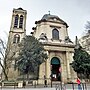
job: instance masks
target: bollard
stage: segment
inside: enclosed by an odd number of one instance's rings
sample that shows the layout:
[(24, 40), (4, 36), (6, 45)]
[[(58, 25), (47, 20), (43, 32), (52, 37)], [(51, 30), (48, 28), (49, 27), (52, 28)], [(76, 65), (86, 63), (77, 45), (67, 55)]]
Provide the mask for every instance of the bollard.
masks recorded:
[(85, 90), (87, 90), (87, 86), (85, 82)]
[(66, 90), (66, 84), (64, 82), (63, 86), (63, 90)]
[(61, 90), (63, 90), (62, 84), (62, 80), (61, 83)]
[(84, 90), (84, 83), (82, 83), (82, 86), (83, 90)]
[(72, 83), (72, 89), (74, 90), (74, 83)]
[(58, 85), (58, 90), (60, 90), (60, 85)]
[(51, 81), (51, 89), (52, 87), (52, 79)]
[(57, 90), (58, 90), (59, 86), (58, 84), (55, 85), (56, 89)]
[(1, 83), (1, 90), (2, 90), (2, 81)]
[(34, 86), (36, 89), (36, 80)]
[(14, 83), (14, 90), (15, 88), (15, 81)]

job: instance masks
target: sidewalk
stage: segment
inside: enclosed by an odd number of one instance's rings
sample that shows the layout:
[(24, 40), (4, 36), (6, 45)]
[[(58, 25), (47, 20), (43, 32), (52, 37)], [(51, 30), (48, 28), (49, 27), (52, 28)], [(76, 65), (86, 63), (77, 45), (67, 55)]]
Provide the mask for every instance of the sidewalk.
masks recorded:
[[(44, 87), (44, 85), (30, 86), (29, 85), (28, 86), (25, 86), (25, 88), (17, 88), (17, 87), (11, 86), (11, 87), (3, 87), (3, 88), (0, 87), (0, 90), (61, 90), (61, 86), (60, 85), (56, 87), (54, 84), (51, 88), (51, 85), (48, 85), (48, 87)], [(76, 84), (74, 85), (74, 89), (73, 89), (72, 84), (66, 84), (65, 89), (64, 90), (79, 90), (77, 89), (78, 88)], [(90, 84), (87, 84), (87, 90), (90, 90)], [(84, 89), (83, 89), (83, 87), (82, 87), (82, 90), (86, 90), (84, 86)], [(62, 90), (63, 90), (63, 89)]]
[(23, 88), (17, 88), (9, 87), (5, 88), (5, 87), (1, 89), (0, 90), (56, 90), (55, 87), (51, 88), (47, 87), (43, 88), (45, 87), (41, 88), (33, 88), (29, 87), (31, 88), (27, 87)]

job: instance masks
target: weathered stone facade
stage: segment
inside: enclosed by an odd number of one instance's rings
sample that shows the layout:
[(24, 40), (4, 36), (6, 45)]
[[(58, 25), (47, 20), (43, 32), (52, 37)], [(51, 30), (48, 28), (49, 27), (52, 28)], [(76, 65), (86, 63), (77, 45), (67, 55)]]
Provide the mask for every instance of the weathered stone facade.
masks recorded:
[[(66, 22), (65, 22), (57, 16), (55, 15), (45, 14), (42, 18), (41, 20), (35, 22), (36, 25), (37, 26), (32, 28), (33, 30), (34, 31), (30, 33), (39, 40), (43, 45), (45, 49), (48, 56), (48, 58), (45, 62), (40, 65), (39, 72), (39, 76), (38, 83), (40, 84), (44, 83), (44, 75), (46, 78), (48, 83), (50, 83), (52, 79), (54, 81), (59, 81), (68, 82), (74, 80), (76, 77), (76, 73), (75, 73), (70, 65), (70, 64), (73, 60), (73, 56), (74, 50), (75, 45), (73, 43), (70, 39), (68, 35), (68, 26)], [(10, 49), (9, 55), (10, 55), (14, 52), (15, 52), (20, 49), (17, 46), (18, 43), (25, 37), (26, 33), (26, 17), (27, 11), (22, 9), (23, 8), (19, 8), (17, 9), (13, 9), (13, 11), (11, 25), (8, 41), (8, 49)], [(12, 60), (11, 67), (9, 68), (9, 72), (8, 74), (9, 78), (14, 79), (18, 77), (18, 72), (14, 70), (13, 65), (14, 63), (15, 65), (15, 60)], [(15, 57), (19, 54), (17, 53), (19, 52), (15, 53)]]
[(18, 56), (19, 50), (19, 49), (18, 45), (25, 36), (26, 34), (26, 19), (27, 11), (22, 9), (23, 8), (19, 8), (17, 9), (13, 9), (12, 15), (11, 26), (10, 28), (8, 40), (7, 47), (6, 56), (7, 54), (6, 58), (7, 56), (7, 66), (8, 64), (7, 69), (7, 73), (9, 80), (15, 80), (18, 76), (18, 71), (14, 69), (16, 68), (14, 67), (16, 60), (14, 59)]
[[(74, 80), (76, 78), (76, 74), (75, 73), (70, 65), (70, 64), (73, 60), (74, 46), (74, 45), (70, 39), (69, 40), (68, 32), (68, 28), (67, 30), (68, 26), (67, 23), (62, 20), (57, 16), (48, 14), (45, 14), (42, 18), (41, 20), (34, 22), (36, 23), (36, 27), (33, 28), (34, 32), (33, 30), (32, 35), (36, 37), (43, 44), (45, 49), (46, 49), (48, 56), (48, 58), (45, 63), (44, 63), (40, 66), (39, 77), (39, 83), (43, 83), (43, 76), (45, 75), (48, 81), (49, 84), (50, 78), (54, 81), (59, 81), (59, 79), (57, 79), (59, 74), (61, 74), (61, 77), (59, 77), (63, 82), (66, 82)], [(57, 66), (56, 71), (58, 72), (53, 72), (53, 69), (52, 71), (51, 68), (52, 66), (54, 70)], [(54, 60), (55, 58), (57, 62), (59, 60), (59, 62), (58, 64), (56, 62), (56, 65), (55, 64), (55, 62), (52, 61)], [(58, 70), (57, 69), (61, 69), (60, 71), (57, 71)], [(55, 80), (52, 78), (57, 78)], [(59, 68), (58, 65), (59, 63), (60, 65), (59, 64)], [(49, 76), (53, 75), (52, 76), (52, 77)], [(54, 67), (54, 64), (55, 66), (56, 67)]]

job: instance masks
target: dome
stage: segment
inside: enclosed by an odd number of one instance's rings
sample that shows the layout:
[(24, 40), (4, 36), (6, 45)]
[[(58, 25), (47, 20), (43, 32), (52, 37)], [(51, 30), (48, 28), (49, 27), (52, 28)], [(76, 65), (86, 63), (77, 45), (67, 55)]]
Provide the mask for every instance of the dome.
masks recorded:
[(19, 10), (23, 10), (20, 6), (18, 9)]
[(54, 20), (54, 19), (58, 20), (62, 22), (65, 22), (57, 16), (55, 15), (45, 14), (42, 18), (41, 20), (47, 20), (51, 19)]
[(47, 20), (51, 18), (55, 18), (59, 19), (59, 17), (55, 15), (45, 14), (42, 18), (42, 19), (46, 19)]
[(35, 21), (35, 24), (48, 21), (57, 23), (61, 23), (65, 25), (67, 26), (65, 27), (68, 27), (67, 23), (58, 17), (59, 16), (49, 14), (45, 14), (42, 18), (41, 20), (37, 21)]

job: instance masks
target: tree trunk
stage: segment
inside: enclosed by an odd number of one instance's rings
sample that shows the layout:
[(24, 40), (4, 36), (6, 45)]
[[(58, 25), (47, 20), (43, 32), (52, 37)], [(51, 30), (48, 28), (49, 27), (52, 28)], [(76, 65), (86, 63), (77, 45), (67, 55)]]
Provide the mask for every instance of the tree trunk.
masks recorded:
[(5, 80), (8, 80), (8, 75), (7, 77), (6, 71), (4, 67), (1, 62), (0, 60), (0, 65), (2, 68), (3, 73), (5, 77)]

